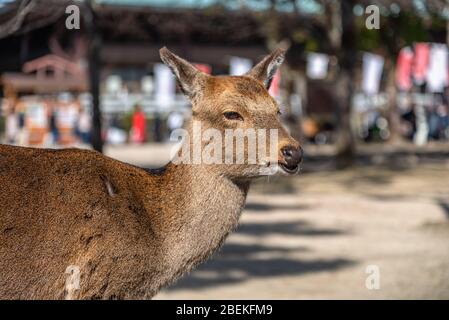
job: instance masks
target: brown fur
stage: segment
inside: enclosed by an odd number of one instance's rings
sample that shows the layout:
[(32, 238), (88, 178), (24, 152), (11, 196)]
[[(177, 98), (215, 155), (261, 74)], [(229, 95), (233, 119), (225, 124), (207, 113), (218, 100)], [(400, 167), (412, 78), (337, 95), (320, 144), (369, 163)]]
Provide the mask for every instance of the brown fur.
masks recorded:
[[(150, 172), (112, 159), (95, 152), (77, 149), (57, 150), (26, 148), (0, 145), (0, 299), (110, 299), (151, 298), (162, 287), (170, 283), (212, 254), (236, 226), (245, 201), (251, 179), (258, 175), (246, 165), (202, 165), (168, 164), (162, 172)], [(296, 144), (280, 125), (277, 116), (278, 107), (263, 86), (264, 82), (249, 75), (241, 77), (210, 77), (190, 69), (190, 65), (167, 51), (160, 52), (164, 61), (176, 70), (182, 62), (182, 73), (176, 74), (185, 92), (192, 99), (194, 119), (202, 121), (207, 126), (224, 129), (238, 126), (282, 129), (282, 143)], [(80, 289), (73, 293), (66, 291), (67, 267), (72, 265), (80, 268)], [(248, 120), (238, 124), (223, 120), (222, 111), (234, 108)]]

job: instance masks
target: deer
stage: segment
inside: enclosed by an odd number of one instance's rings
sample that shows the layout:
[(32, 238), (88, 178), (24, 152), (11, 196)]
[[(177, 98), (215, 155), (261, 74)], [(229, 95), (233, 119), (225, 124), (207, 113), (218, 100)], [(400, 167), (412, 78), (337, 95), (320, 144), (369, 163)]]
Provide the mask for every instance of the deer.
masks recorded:
[(181, 90), (191, 103), (192, 116), (185, 128), (187, 133), (192, 130), (191, 121), (201, 121), (203, 130), (215, 128), (222, 132), (229, 129), (244, 128), (266, 128), (279, 130), (276, 153), (256, 163), (224, 164), (195, 164), (170, 162), (159, 170), (144, 169), (113, 159), (95, 151), (75, 148), (61, 149), (46, 149), (0, 145), (0, 299), (151, 299), (161, 290), (206, 260), (221, 246), (226, 238), (237, 227), (252, 181), (261, 176), (261, 167), (276, 165), (278, 175), (294, 176), (299, 172), (302, 150), (299, 143), (293, 139), (281, 122), (278, 105), (268, 92), (273, 77), (284, 60), (286, 50), (279, 48), (268, 55), (244, 75), (237, 76), (205, 74), (164, 47), (160, 51), (161, 60), (171, 69)]

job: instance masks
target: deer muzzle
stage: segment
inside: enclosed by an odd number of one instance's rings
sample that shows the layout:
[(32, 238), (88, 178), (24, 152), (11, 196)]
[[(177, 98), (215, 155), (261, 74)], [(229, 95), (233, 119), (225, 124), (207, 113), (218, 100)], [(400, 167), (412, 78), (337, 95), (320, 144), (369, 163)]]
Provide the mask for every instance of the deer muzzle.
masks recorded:
[(287, 145), (281, 149), (282, 161), (279, 163), (283, 170), (290, 174), (298, 173), (299, 169), (299, 164), (301, 163), (303, 156), (303, 149), (300, 147), (295, 146), (291, 145)]

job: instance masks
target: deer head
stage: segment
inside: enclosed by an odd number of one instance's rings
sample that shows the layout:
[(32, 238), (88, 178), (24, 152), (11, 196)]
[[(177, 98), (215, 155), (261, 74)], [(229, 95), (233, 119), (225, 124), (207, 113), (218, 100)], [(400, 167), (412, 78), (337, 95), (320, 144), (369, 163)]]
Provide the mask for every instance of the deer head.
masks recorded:
[[(278, 105), (268, 92), (273, 77), (284, 60), (285, 50), (277, 49), (265, 58), (246, 74), (241, 76), (212, 76), (201, 72), (188, 62), (174, 54), (164, 47), (160, 51), (161, 60), (172, 70), (183, 93), (188, 97), (192, 104), (192, 120), (188, 128), (189, 139), (184, 145), (186, 149), (181, 150), (193, 164), (206, 164), (211, 166), (211, 170), (216, 170), (222, 175), (237, 179), (246, 179), (268, 174), (272, 174), (273, 170), (280, 174), (292, 175), (298, 173), (302, 155), (302, 150), (298, 142), (291, 137), (280, 122), (280, 110)], [(239, 141), (244, 143), (239, 145)]]

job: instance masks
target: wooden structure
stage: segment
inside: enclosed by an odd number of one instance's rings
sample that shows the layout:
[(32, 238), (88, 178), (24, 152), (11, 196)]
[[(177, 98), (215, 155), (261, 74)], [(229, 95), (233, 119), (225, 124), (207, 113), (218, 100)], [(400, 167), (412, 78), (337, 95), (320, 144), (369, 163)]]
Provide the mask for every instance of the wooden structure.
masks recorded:
[[(53, 109), (60, 108), (61, 114), (68, 114), (73, 113), (74, 105), (79, 106), (79, 102), (75, 101), (70, 102), (65, 102), (57, 101), (57, 95), (63, 92), (70, 92), (75, 94), (86, 92), (88, 88), (87, 78), (85, 72), (80, 63), (70, 61), (58, 56), (50, 54), (25, 63), (23, 67), (23, 73), (5, 73), (0, 78), (0, 82), (4, 90), (4, 97), (13, 104), (14, 112), (26, 114), (25, 125), (28, 131), (28, 144), (42, 144), (49, 129), (49, 116)], [(60, 128), (60, 142), (64, 144), (73, 142), (73, 127), (63, 124)], [(38, 98), (29, 98), (37, 95), (41, 96)]]

